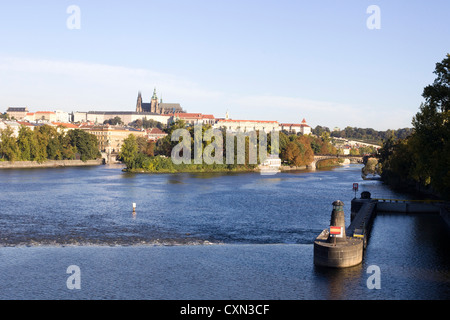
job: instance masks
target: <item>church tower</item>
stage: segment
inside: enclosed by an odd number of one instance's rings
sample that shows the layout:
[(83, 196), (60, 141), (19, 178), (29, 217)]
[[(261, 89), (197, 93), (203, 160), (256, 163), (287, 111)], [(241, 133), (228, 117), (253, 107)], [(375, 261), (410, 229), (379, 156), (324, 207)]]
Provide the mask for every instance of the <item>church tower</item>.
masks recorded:
[(154, 113), (160, 113), (159, 106), (158, 98), (156, 93), (156, 89), (155, 87), (151, 102), (151, 112)]
[(138, 95), (137, 103), (136, 108), (136, 112), (140, 113), (143, 112), (142, 105), (142, 99), (141, 92), (139, 92)]

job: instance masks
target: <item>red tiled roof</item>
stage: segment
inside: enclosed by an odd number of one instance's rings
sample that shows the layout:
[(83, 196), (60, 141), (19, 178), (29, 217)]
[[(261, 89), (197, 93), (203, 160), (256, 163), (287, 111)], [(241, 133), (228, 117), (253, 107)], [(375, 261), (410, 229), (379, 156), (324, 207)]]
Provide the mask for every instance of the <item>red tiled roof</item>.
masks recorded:
[(201, 113), (181, 113), (176, 115), (180, 118), (194, 118), (199, 119), (203, 116), (202, 115)]
[(28, 122), (24, 121), (25, 122), (21, 121), (17, 121), (18, 124), (25, 126), (30, 126), (34, 127), (34, 125)]
[(193, 119), (191, 118), (198, 119), (215, 119), (214, 115), (205, 115), (201, 113), (177, 113), (173, 114), (168, 114), (171, 116), (175, 116), (181, 119)]
[(239, 120), (223, 119), (218, 120), (221, 122), (248, 122), (265, 123), (279, 123), (276, 121), (269, 121), (253, 120)]
[(55, 125), (58, 126), (62, 126), (66, 128), (71, 128), (75, 129), (80, 127), (79, 126), (69, 123), (63, 123), (55, 122), (51, 122)]
[(151, 128), (153, 129), (149, 129), (147, 132), (150, 134), (165, 134), (166, 136), (166, 133), (158, 128)]

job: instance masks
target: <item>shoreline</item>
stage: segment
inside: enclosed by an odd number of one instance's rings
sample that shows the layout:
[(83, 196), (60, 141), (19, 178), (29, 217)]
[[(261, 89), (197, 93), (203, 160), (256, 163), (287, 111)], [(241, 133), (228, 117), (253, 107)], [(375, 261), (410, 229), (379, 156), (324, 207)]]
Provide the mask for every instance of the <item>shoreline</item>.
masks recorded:
[[(0, 161), (0, 170), (15, 169), (28, 169), (51, 168), (78, 167), (99, 166), (106, 165), (103, 159), (98, 159), (96, 160), (88, 160), (84, 162), (81, 160), (48, 160), (42, 163), (34, 161), (17, 161), (13, 162), (7, 161)], [(223, 169), (190, 169), (186, 168), (174, 171), (170, 170), (147, 171), (144, 169), (134, 169), (130, 170), (126, 168), (121, 169), (123, 172), (130, 173), (157, 174), (166, 174), (189, 173), (260, 173), (263, 171), (257, 167), (255, 168), (245, 168)], [(307, 171), (310, 169), (307, 165), (301, 166), (292, 166), (286, 165), (280, 167), (278, 172), (301, 171)], [(332, 164), (330, 165), (322, 166), (322, 168), (326, 168), (342, 166), (342, 164)], [(116, 164), (122, 164), (121, 162)]]
[[(156, 174), (166, 174), (189, 173), (259, 173), (264, 172), (259, 168), (249, 169), (213, 169), (209, 170), (201, 169), (202, 170), (194, 169), (191, 170), (187, 169), (183, 169), (179, 171), (178, 170), (174, 171), (168, 170), (150, 171), (146, 171), (145, 169), (130, 169), (125, 168), (121, 171), (128, 173)], [(311, 169), (306, 165), (304, 166), (281, 166), (277, 173), (293, 171), (307, 171)], [(329, 165), (322, 166), (316, 170), (318, 170), (326, 168), (339, 167), (344, 165), (342, 164), (333, 164)]]
[(24, 169), (47, 168), (51, 168), (74, 167), (97, 166), (104, 165), (102, 158), (97, 160), (88, 160), (84, 162), (81, 160), (48, 160), (42, 163), (34, 161), (15, 161), (17, 162), (1, 161), (0, 164), (0, 169)]
[[(125, 168), (121, 171), (128, 173), (132, 173), (155, 174), (166, 174), (189, 173), (259, 173), (263, 172), (258, 168), (250, 169), (233, 169), (229, 170), (225, 169), (209, 170), (189, 170), (189, 169), (177, 171), (164, 170), (156, 171), (147, 171), (143, 169), (134, 169), (130, 170)], [(293, 171), (304, 171), (308, 170), (307, 166), (295, 167), (285, 166), (287, 167), (281, 167), (278, 172)]]

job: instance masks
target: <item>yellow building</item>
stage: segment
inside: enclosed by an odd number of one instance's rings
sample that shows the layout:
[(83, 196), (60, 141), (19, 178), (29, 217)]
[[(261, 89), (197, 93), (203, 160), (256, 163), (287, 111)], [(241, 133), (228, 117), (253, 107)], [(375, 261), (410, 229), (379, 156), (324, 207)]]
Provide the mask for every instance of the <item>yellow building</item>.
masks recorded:
[[(57, 121), (57, 117), (55, 112), (49, 111), (38, 111), (34, 113), (34, 116), (32, 120), (30, 121), (40, 121), (55, 122)], [(31, 117), (28, 115), (27, 113), (27, 117)]]
[(10, 118), (11, 119), (19, 120), (23, 120), (26, 116), (28, 112), (28, 108), (26, 107), (11, 107), (7, 109), (7, 114)]
[(146, 137), (147, 133), (144, 131), (139, 130), (130, 128), (118, 127), (107, 125), (103, 126), (95, 126), (90, 129), (90, 133), (96, 136), (98, 140), (99, 144), (99, 151), (111, 154), (115, 154), (119, 153), (125, 139), (131, 134), (135, 135), (137, 137)]

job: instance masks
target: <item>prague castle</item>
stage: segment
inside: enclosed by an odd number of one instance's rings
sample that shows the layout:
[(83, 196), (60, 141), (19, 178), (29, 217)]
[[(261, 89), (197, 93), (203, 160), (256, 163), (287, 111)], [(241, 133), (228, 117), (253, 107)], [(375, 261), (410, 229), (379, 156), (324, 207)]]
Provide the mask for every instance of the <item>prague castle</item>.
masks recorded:
[(156, 92), (156, 88), (155, 87), (150, 103), (144, 103), (142, 97), (141, 92), (138, 93), (136, 108), (136, 113), (148, 113), (161, 114), (165, 114), (186, 113), (181, 108), (180, 104), (176, 103), (163, 103), (162, 99), (158, 100)]

